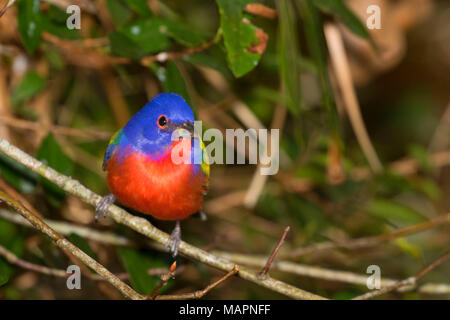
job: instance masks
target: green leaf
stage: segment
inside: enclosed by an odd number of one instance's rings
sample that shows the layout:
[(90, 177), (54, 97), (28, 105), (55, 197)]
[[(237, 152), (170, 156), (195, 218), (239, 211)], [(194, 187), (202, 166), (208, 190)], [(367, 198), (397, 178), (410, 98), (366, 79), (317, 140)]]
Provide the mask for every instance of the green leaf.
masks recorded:
[(364, 25), (354, 13), (344, 4), (342, 0), (314, 0), (313, 3), (319, 8), (329, 14), (338, 17), (351, 31), (357, 35), (366, 39), (370, 39), (369, 33)]
[(168, 33), (168, 29), (165, 21), (158, 19), (151, 18), (151, 19), (142, 20), (129, 25), (121, 31), (124, 34), (136, 44), (140, 48), (147, 54), (151, 54), (160, 51), (165, 50), (171, 43)]
[[(17, 227), (11, 223), (0, 219), (0, 244), (19, 257), (23, 254), (24, 242), (23, 232), (17, 229)], [(10, 264), (0, 257), (0, 286), (6, 284), (9, 280), (14, 271), (14, 268)]]
[(40, 0), (22, 0), (18, 2), (18, 28), (23, 42), (26, 49), (29, 53), (33, 53), (39, 45), (41, 32), (42, 32), (42, 18), (40, 10)]
[(409, 147), (409, 155), (418, 162), (420, 168), (426, 172), (430, 172), (433, 168), (433, 162), (431, 159), (429, 152), (426, 148), (422, 146), (417, 144), (414, 144)]
[(317, 237), (317, 234), (327, 228), (327, 222), (326, 217), (324, 213), (321, 208), (312, 202), (305, 199), (289, 195), (286, 200), (289, 206), (288, 208), (292, 208), (292, 213), (295, 214), (295, 218), (299, 225), (302, 229), (302, 234), (306, 237), (310, 239)]
[(12, 267), (2, 258), (0, 258), (0, 287), (8, 282), (10, 277), (12, 273)]
[(110, 42), (111, 50), (114, 54), (125, 57), (131, 58), (136, 60), (142, 58), (146, 53), (135, 43), (125, 35), (116, 31), (112, 31), (108, 36)]
[(43, 78), (34, 71), (30, 71), (25, 75), (21, 81), (13, 90), (11, 98), (12, 105), (16, 105), (21, 102), (32, 97), (43, 89), (45, 85), (45, 79)]
[(328, 116), (331, 133), (335, 136), (339, 136), (340, 130), (340, 119), (339, 119), (329, 76), (329, 72), (327, 62), (327, 55), (325, 39), (323, 33), (323, 25), (318, 11), (314, 4), (315, 0), (297, 0), (299, 12), (303, 21), (307, 44), (308, 48), (318, 72), (317, 72), (321, 88), (322, 98), (322, 102)]
[[(73, 174), (74, 169), (74, 165), (71, 159), (67, 157), (52, 134), (49, 134), (42, 142), (37, 152), (36, 157), (45, 164), (51, 167), (57, 171), (65, 175), (70, 176)], [(65, 193), (57, 186), (51, 182), (44, 178), (40, 177), (40, 181), (41, 181), (44, 187), (49, 193), (49, 200), (56, 206), (60, 205), (60, 200), (65, 197)]]
[(45, 31), (54, 35), (60, 38), (62, 38), (72, 40), (80, 39), (81, 37), (77, 29), (68, 29), (66, 25), (66, 21), (62, 22), (53, 21), (45, 16), (43, 16), (42, 19), (42, 25), (43, 31)]
[(421, 249), (420, 246), (413, 244), (405, 239), (406, 238), (396, 238), (394, 242), (402, 251), (416, 259), (418, 259), (423, 258), (423, 254)]
[(439, 186), (434, 180), (426, 178), (422, 179), (418, 178), (416, 178), (413, 183), (415, 188), (424, 194), (432, 200), (437, 202), (441, 200), (442, 198), (442, 191)]
[(374, 199), (368, 202), (366, 209), (375, 216), (389, 220), (393, 220), (401, 222), (414, 223), (419, 223), (425, 221), (424, 216), (419, 212), (409, 207), (397, 202), (391, 200), (381, 199)]
[(149, 8), (146, 0), (124, 0), (127, 5), (137, 13), (140, 15), (144, 17), (148, 17), (151, 16), (151, 12)]
[(66, 65), (64, 60), (60, 52), (52, 47), (46, 46), (44, 50), (46, 50), (44, 52), (49, 63), (51, 67), (59, 71), (60, 71), (65, 68)]
[(258, 65), (261, 55), (250, 50), (252, 47), (260, 42), (256, 35), (258, 28), (251, 24), (247, 19), (244, 21), (243, 11), (246, 5), (251, 2), (256, 2), (249, 0), (236, 0), (232, 1), (226, 0), (216, 0), (219, 7), (220, 19), (220, 28), (222, 32), (227, 53), (228, 60), (233, 74), (237, 77), (241, 77)]
[(51, 20), (56, 22), (63, 23), (65, 24), (67, 20), (68, 16), (68, 14), (64, 11), (58, 7), (54, 5), (50, 4), (47, 11), (46, 12), (46, 17)]
[(138, 59), (145, 55), (152, 54), (165, 50), (172, 44), (172, 39), (184, 45), (191, 46), (197, 46), (203, 43), (204, 39), (196, 33), (191, 31), (186, 27), (176, 22), (155, 18), (147, 18), (147, 19), (136, 21), (118, 30), (113, 32), (109, 35), (112, 51), (119, 55), (129, 57), (134, 59)]
[(192, 31), (184, 25), (175, 21), (161, 21), (162, 25), (166, 26), (167, 30), (166, 34), (173, 38), (177, 42), (184, 45), (189, 46), (197, 46), (201, 45), (204, 41), (203, 37), (196, 33)]
[(185, 81), (183, 77), (178, 69), (177, 65), (172, 61), (168, 61), (165, 67), (161, 67), (157, 69), (156, 74), (158, 78), (161, 82), (165, 91), (168, 92), (172, 92), (176, 93), (180, 95), (185, 99), (188, 104), (192, 106), (190, 97), (188, 93)]
[(302, 103), (301, 90), (301, 71), (298, 59), (300, 52), (298, 46), (297, 22), (295, 17), (294, 8), (290, 1), (276, 1), (279, 18), (279, 28), (278, 32), (279, 36), (278, 49), (278, 59), (280, 67), (280, 76), (283, 83), (286, 105), (290, 112), (295, 115), (298, 114)]
[(122, 247), (117, 248), (117, 252), (125, 268), (130, 276), (130, 281), (134, 289), (138, 292), (146, 295), (151, 294), (159, 282), (158, 276), (150, 276), (147, 271), (151, 268), (161, 267), (162, 264), (143, 253), (133, 249)]
[[(129, 45), (133, 45), (134, 47), (138, 48), (145, 54), (152, 54), (166, 49), (171, 43), (168, 33), (168, 28), (166, 22), (160, 19), (150, 18), (151, 19), (142, 20), (135, 22), (120, 30), (120, 33), (130, 40)], [(113, 48), (113, 50), (115, 45), (111, 44)]]
[(116, 26), (123, 26), (130, 22), (131, 21), (133, 17), (133, 13), (129, 7), (121, 0), (107, 0), (107, 4), (111, 17), (113, 21)]
[[(231, 76), (231, 73), (228, 68), (227, 62), (224, 57), (222, 51), (220, 55), (216, 54), (216, 50), (211, 49), (204, 52), (200, 52), (192, 55), (187, 55), (183, 57), (183, 60), (187, 61), (194, 64), (210, 68), (216, 70), (220, 72), (226, 76)], [(217, 51), (220, 51), (217, 47)]]
[(35, 191), (36, 183), (39, 177), (36, 173), (32, 172), (31, 170), (15, 161), (3, 153), (0, 153), (0, 170), (1, 176), (8, 183), (16, 189), (22, 192), (27, 193), (31, 193)]

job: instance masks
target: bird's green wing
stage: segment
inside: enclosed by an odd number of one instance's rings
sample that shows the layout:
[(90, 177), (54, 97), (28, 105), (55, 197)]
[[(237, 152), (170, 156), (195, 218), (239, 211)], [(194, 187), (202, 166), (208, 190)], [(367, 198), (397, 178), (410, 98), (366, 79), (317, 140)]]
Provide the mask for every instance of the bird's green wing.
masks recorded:
[(105, 170), (106, 168), (107, 162), (111, 157), (113, 153), (117, 147), (119, 145), (123, 135), (123, 133), (122, 129), (120, 129), (111, 137), (107, 150), (106, 150), (103, 162), (102, 169)]
[(200, 166), (202, 171), (205, 175), (205, 179), (203, 187), (204, 188), (203, 193), (206, 194), (208, 190), (209, 186), (209, 179), (210, 173), (209, 158), (207, 153), (205, 150), (205, 146), (200, 136), (196, 137), (199, 139), (200, 145), (202, 152), (203, 156), (202, 157), (202, 161), (201, 166)]

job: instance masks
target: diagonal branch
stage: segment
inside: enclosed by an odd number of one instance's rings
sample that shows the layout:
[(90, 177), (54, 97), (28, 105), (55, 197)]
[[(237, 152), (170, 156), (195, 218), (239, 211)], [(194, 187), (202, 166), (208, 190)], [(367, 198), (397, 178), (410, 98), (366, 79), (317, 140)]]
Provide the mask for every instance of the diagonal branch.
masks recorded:
[(434, 228), (440, 225), (450, 223), (450, 213), (449, 213), (418, 224), (396, 230), (389, 233), (385, 233), (380, 235), (357, 238), (340, 241), (328, 241), (317, 243), (304, 247), (292, 250), (286, 257), (293, 259), (299, 258), (301, 256), (317, 252), (323, 250), (342, 248), (350, 250), (362, 248), (372, 247), (382, 243), (394, 240), (398, 238), (414, 234)]
[(83, 262), (85, 264), (90, 267), (111, 284), (115, 287), (125, 296), (131, 299), (144, 299), (144, 297), (136, 292), (130, 287), (109, 271), (103, 266), (70, 242), (50, 227), (43, 221), (32, 213), (18, 202), (6, 194), (2, 191), (0, 191), (0, 200), (6, 203), (10, 207), (19, 213), (33, 225), (37, 229), (51, 238), (57, 246), (64, 250), (68, 251)]
[[(0, 256), (2, 256), (11, 264), (16, 265), (24, 269), (47, 275), (57, 277), (66, 278), (71, 275), (67, 273), (66, 270), (60, 269), (51, 268), (44, 266), (32, 263), (19, 258), (15, 254), (4, 247), (0, 245)], [(152, 274), (160, 274), (167, 271), (160, 269), (149, 269), (148, 272)], [(104, 278), (94, 273), (90, 279), (96, 281), (105, 280)], [(125, 280), (129, 278), (129, 274), (125, 273), (115, 275), (120, 279)]]
[(178, 300), (195, 299), (199, 299), (201, 298), (211, 290), (225, 281), (232, 276), (238, 273), (240, 268), (239, 266), (235, 265), (232, 270), (216, 281), (210, 284), (206, 287), (204, 289), (189, 293), (170, 295), (161, 295), (154, 297), (158, 300)]
[[(295, 263), (288, 261), (278, 261), (271, 266), (271, 268), (280, 272), (330, 281), (334, 281), (348, 283), (358, 285), (365, 285), (367, 280), (367, 275), (338, 270), (329, 269), (301, 264)], [(102, 243), (119, 246), (137, 246), (137, 244), (131, 240), (120, 235), (105, 231), (100, 231), (93, 229), (68, 223), (45, 219), (46, 223), (61, 234), (67, 235), (73, 233), (91, 240)], [(267, 256), (248, 255), (219, 251), (212, 251), (213, 254), (223, 257), (236, 263), (252, 267), (264, 267), (267, 262)], [(418, 292), (430, 294), (450, 294), (450, 285), (443, 283), (426, 283), (417, 288)], [(30, 227), (30, 224), (20, 216), (9, 212), (5, 210), (0, 209), (0, 218), (24, 226)], [(167, 252), (164, 246), (149, 240), (145, 244), (147, 247), (162, 251)], [(381, 281), (381, 287), (389, 286), (399, 280), (394, 279), (384, 278)], [(169, 269), (150, 269), (149, 273), (156, 275), (166, 274)], [(182, 267), (176, 269), (176, 273), (181, 271)], [(413, 288), (403, 288), (405, 291)]]
[(336, 26), (331, 23), (327, 23), (324, 28), (324, 32), (330, 53), (331, 63), (341, 91), (343, 101), (355, 134), (365, 156), (370, 165), (371, 169), (376, 173), (380, 173), (383, 169), (383, 167), (374, 148), (369, 136), (361, 114), (360, 108), (353, 82), (348, 61), (343, 42), (340, 32)]
[[(63, 190), (79, 198), (92, 206), (96, 206), (101, 199), (101, 197), (77, 181), (54, 170), (11, 144), (6, 140), (0, 137), (0, 150), (10, 157), (23, 165), (54, 183)], [(116, 222), (125, 225), (138, 232), (164, 245), (169, 240), (169, 235), (155, 227), (147, 220), (143, 218), (134, 216), (117, 206), (113, 205), (109, 208), (108, 215)], [(246, 268), (240, 268), (237, 275), (242, 278), (272, 290), (296, 299), (304, 299), (308, 300), (321, 299), (325, 298), (306, 291), (275, 279), (268, 277), (260, 279), (257, 272)], [(189, 244), (185, 242), (181, 242), (179, 252), (185, 256), (221, 270), (228, 271), (234, 268), (234, 263), (226, 259), (214, 255)]]
[(262, 270), (259, 275), (261, 276), (259, 277), (265, 277), (270, 269), (271, 266), (281, 247), (284, 242), (287, 235), (290, 229), (290, 226), (287, 226), (284, 232), (277, 245), (268, 259), (267, 262)]
[(406, 286), (415, 286), (418, 281), (431, 271), (446, 261), (450, 258), (450, 251), (445, 254), (437, 259), (432, 263), (428, 266), (423, 269), (417, 274), (414, 276), (395, 283), (389, 286), (380, 289), (375, 291), (369, 292), (365, 294), (353, 298), (353, 300), (367, 300), (399, 289)]

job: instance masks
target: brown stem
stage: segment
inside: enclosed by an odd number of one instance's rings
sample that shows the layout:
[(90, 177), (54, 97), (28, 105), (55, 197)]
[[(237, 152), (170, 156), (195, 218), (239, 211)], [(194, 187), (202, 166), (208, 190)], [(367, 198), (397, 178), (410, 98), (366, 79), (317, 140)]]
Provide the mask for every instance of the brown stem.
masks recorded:
[(149, 299), (154, 300), (156, 297), (158, 293), (167, 283), (171, 278), (174, 278), (176, 269), (176, 260), (171, 266), (168, 272), (162, 275), (161, 274), (161, 279), (160, 283), (156, 286), (152, 293), (150, 294)]
[(64, 250), (68, 251), (85, 264), (94, 270), (112, 285), (118, 289), (124, 296), (133, 299), (144, 299), (144, 297), (136, 292), (130, 287), (109, 271), (103, 266), (70, 242), (50, 227), (38, 217), (36, 216), (17, 201), (2, 191), (0, 191), (0, 200), (6, 203), (10, 207), (19, 213), (33, 225), (37, 229), (51, 238), (57, 246)]
[(269, 257), (266, 264), (263, 269), (260, 273), (259, 276), (261, 277), (265, 277), (267, 274), (277, 254), (285, 240), (286, 237), (290, 229), (290, 226), (287, 226), (284, 231), (284, 232), (277, 245), (270, 256)]
[(450, 251), (445, 254), (437, 259), (432, 263), (414, 276), (395, 283), (391, 285), (384, 288), (361, 295), (352, 299), (355, 300), (364, 300), (371, 299), (378, 296), (394, 291), (406, 286), (413, 285), (422, 278), (428, 273), (432, 270), (440, 265), (450, 258)]
[(189, 293), (170, 295), (162, 295), (156, 296), (156, 300), (176, 300), (195, 299), (199, 299), (201, 298), (211, 290), (216, 287), (220, 284), (225, 281), (232, 276), (238, 273), (240, 268), (238, 265), (235, 265), (232, 270), (222, 277), (209, 285), (202, 290), (194, 291), (196, 292)]
[(405, 236), (418, 233), (450, 222), (450, 214), (445, 214), (425, 222), (410, 226), (388, 233), (375, 236), (365, 237), (338, 242), (322, 242), (305, 247), (296, 249), (290, 252), (287, 256), (290, 258), (295, 259), (303, 255), (314, 253), (319, 251), (339, 248), (354, 249), (369, 247), (378, 245), (384, 242), (386, 242)]

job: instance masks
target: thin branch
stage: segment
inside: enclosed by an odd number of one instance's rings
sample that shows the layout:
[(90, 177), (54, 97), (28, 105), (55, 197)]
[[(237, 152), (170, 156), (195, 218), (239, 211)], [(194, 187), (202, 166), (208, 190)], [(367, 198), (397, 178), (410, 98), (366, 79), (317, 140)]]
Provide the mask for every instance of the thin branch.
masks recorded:
[[(79, 198), (92, 206), (96, 206), (102, 198), (84, 186), (79, 182), (54, 170), (11, 144), (6, 140), (0, 137), (0, 150), (10, 157), (54, 183), (63, 190)], [(163, 245), (168, 241), (169, 235), (153, 226), (147, 219), (131, 215), (126, 211), (115, 205), (109, 207), (108, 216), (118, 223), (123, 224), (151, 239), (152, 239)], [(242, 278), (272, 290), (296, 299), (325, 299), (325, 298), (306, 291), (270, 277), (263, 279), (259, 278), (257, 273), (249, 269), (241, 268), (237, 275)], [(227, 271), (233, 268), (235, 264), (230, 261), (214, 255), (182, 241), (179, 248), (179, 252), (187, 257), (201, 262), (215, 268)]]
[(328, 241), (310, 245), (306, 247), (295, 249), (285, 256), (290, 258), (295, 259), (303, 255), (314, 253), (319, 251), (339, 248), (352, 249), (356, 249), (370, 247), (378, 245), (382, 243), (397, 239), (397, 238), (425, 231), (443, 224), (450, 223), (450, 213), (448, 214), (442, 215), (428, 221), (396, 230), (392, 232), (383, 234), (376, 236), (372, 236), (335, 242)]
[[(112, 134), (111, 132), (102, 131), (96, 130), (92, 130), (87, 128), (83, 129), (78, 129), (56, 125), (50, 125), (49, 131), (57, 135), (62, 135), (80, 138), (106, 140), (110, 138)], [(11, 127), (19, 129), (26, 130), (36, 131), (40, 130), (40, 125), (38, 122), (21, 119), (4, 115), (0, 115), (0, 122)]]
[(270, 256), (269, 257), (266, 264), (263, 269), (260, 273), (260, 277), (265, 277), (270, 269), (272, 263), (285, 240), (286, 237), (290, 229), (290, 226), (287, 226), (284, 231), (284, 232), (277, 245)]
[(43, 274), (59, 277), (68, 277), (69, 274), (64, 270), (60, 269), (55, 269), (46, 267), (31, 263), (21, 259), (11, 252), (4, 247), (0, 245), (0, 256), (2, 256), (11, 264), (16, 265), (22, 268), (33, 271)]
[(167, 283), (171, 278), (174, 278), (176, 270), (176, 262), (175, 260), (166, 274), (161, 275), (161, 280), (159, 284), (158, 284), (148, 298), (154, 300), (156, 297), (158, 293)]
[[(69, 235), (72, 233), (79, 235), (81, 237), (98, 242), (110, 244), (116, 246), (135, 246), (136, 244), (127, 238), (110, 232), (104, 231), (99, 231), (91, 228), (75, 225), (70, 223), (52, 220), (48, 219), (44, 219), (44, 222), (51, 228), (55, 230), (59, 233), (63, 235)], [(0, 209), (0, 217), (11, 222), (24, 226), (29, 227), (33, 227), (30, 223), (20, 215), (14, 214), (4, 209)]]
[[(282, 184), (290, 191), (298, 193), (305, 193), (311, 191), (316, 185), (309, 179), (293, 177), (283, 172), (280, 172), (273, 177), (278, 180)], [(392, 161), (386, 168), (392, 173), (401, 176), (410, 176), (416, 174), (420, 169), (420, 164), (416, 159), (408, 158)], [(435, 168), (441, 168), (450, 165), (450, 150), (446, 150), (444, 151), (435, 153), (430, 155), (430, 159), (431, 165)], [(353, 181), (362, 181), (370, 179), (373, 175), (370, 168), (363, 166), (359, 167), (352, 169), (349, 175)]]
[(394, 291), (406, 286), (415, 286), (416, 283), (427, 274), (450, 258), (450, 251), (445, 254), (437, 259), (432, 263), (428, 266), (420, 271), (419, 273), (414, 276), (395, 283), (391, 285), (384, 288), (361, 295), (352, 299), (354, 300), (364, 300), (371, 299), (378, 296)]
[(3, 7), (0, 11), (0, 18), (6, 13), (7, 9), (13, 5), (16, 1), (17, 0), (9, 0), (5, 6), (6, 7)]
[[(342, 282), (359, 285), (365, 285), (367, 280), (367, 275), (337, 270), (322, 268), (295, 263), (288, 261), (279, 261), (272, 264), (271, 268), (278, 271), (292, 274), (324, 280)], [(98, 231), (87, 227), (77, 226), (69, 223), (56, 221), (45, 219), (46, 223), (57, 231), (66, 235), (74, 233), (87, 239), (107, 244), (119, 246), (128, 246), (137, 247), (136, 243), (122, 236), (106, 231)], [(225, 258), (239, 264), (261, 268), (265, 266), (268, 257), (234, 253), (219, 251), (213, 251), (214, 254)], [(450, 294), (450, 285), (437, 283), (428, 283), (419, 287), (418, 291), (422, 293), (435, 294)], [(25, 226), (30, 227), (29, 223), (19, 215), (13, 214), (0, 208), (0, 217), (14, 223)], [(149, 240), (144, 245), (160, 251), (167, 252), (164, 246)], [(156, 275), (160, 275), (168, 272), (168, 269), (150, 269), (148, 274)], [(397, 280), (385, 278), (381, 281), (381, 287), (394, 284)], [(181, 272), (182, 267), (176, 269), (176, 273)]]
[[(134, 60), (124, 57), (109, 56), (93, 47), (93, 44), (105, 45), (104, 38), (102, 41), (98, 41), (86, 39), (83, 41), (74, 41), (62, 39), (43, 31), (42, 35), (43, 39), (58, 47), (63, 50), (68, 62), (86, 67), (101, 69), (108, 67), (111, 64), (129, 64), (135, 61)], [(153, 62), (166, 62), (166, 61), (179, 59), (185, 56), (190, 55), (204, 51), (208, 49), (219, 41), (221, 36), (220, 31), (215, 38), (197, 47), (187, 48), (184, 50), (177, 52), (161, 52), (155, 55), (143, 57), (139, 62), (142, 65), (146, 67)]]
[[(64, 278), (70, 277), (70, 274), (65, 271), (67, 270), (51, 268), (44, 266), (32, 263), (19, 258), (15, 254), (4, 247), (0, 245), (0, 256), (2, 256), (11, 264), (16, 265), (24, 269), (47, 275)], [(148, 273), (154, 275), (158, 275), (167, 272), (166, 269), (165, 271), (160, 268), (150, 269), (149, 268)], [(116, 274), (117, 277), (122, 280), (125, 280), (129, 278), (129, 273), (122, 273), (120, 274)], [(105, 281), (105, 279), (97, 274), (95, 274), (89, 279), (99, 281)]]
[(6, 203), (10, 207), (19, 213), (33, 225), (37, 229), (51, 238), (57, 246), (64, 250), (68, 251), (83, 262), (85, 264), (94, 270), (112, 285), (118, 289), (124, 296), (133, 299), (143, 299), (144, 297), (139, 294), (100, 264), (73, 244), (63, 237), (30, 211), (24, 207), (18, 202), (2, 191), (0, 191), (0, 200)]
[(115, 76), (111, 68), (105, 68), (101, 70), (100, 75), (101, 82), (104, 88), (104, 91), (107, 97), (110, 106), (113, 112), (116, 122), (119, 127), (124, 127), (130, 118), (131, 117), (127, 102), (121, 90), (119, 81)]
[(219, 285), (225, 281), (232, 276), (238, 273), (240, 268), (238, 265), (235, 265), (232, 270), (222, 277), (209, 285), (202, 290), (194, 291), (196, 292), (189, 293), (170, 295), (160, 295), (155, 297), (156, 300), (176, 300), (195, 299), (199, 299), (201, 298), (211, 290)]
[(339, 29), (333, 23), (327, 23), (324, 27), (324, 32), (330, 53), (331, 63), (337, 79), (338, 84), (340, 88), (345, 107), (350, 119), (353, 129), (365, 156), (372, 169), (375, 173), (379, 173), (384, 169), (374, 148), (369, 136), (361, 114), (360, 108), (354, 86), (346, 53), (341, 35)]
[(143, 66), (147, 66), (153, 62), (165, 62), (170, 60), (174, 60), (184, 57), (182, 56), (192, 55), (204, 51), (208, 49), (212, 46), (217, 43), (220, 38), (217, 35), (215, 38), (203, 44), (198, 47), (188, 48), (182, 51), (178, 52), (161, 52), (155, 55), (151, 56), (147, 56), (141, 59), (140, 62)]
[[(71, 275), (67, 273), (66, 270), (60, 269), (51, 268), (32, 263), (19, 258), (15, 254), (4, 247), (0, 245), (0, 256), (2, 256), (11, 264), (16, 265), (22, 268), (39, 273), (57, 277), (66, 278)], [(168, 273), (170, 271), (166, 268), (151, 268), (147, 270), (147, 274), (157, 276), (157, 275), (162, 276)], [(128, 273), (120, 273), (115, 275), (122, 280), (126, 280), (130, 277)], [(90, 277), (91, 280), (100, 281), (105, 281), (105, 279), (97, 274), (95, 274)], [(175, 275), (179, 273), (183, 270), (183, 267), (177, 269), (172, 273)]]
[(254, 15), (269, 19), (275, 19), (277, 16), (277, 11), (271, 8), (259, 3), (248, 3), (244, 9), (247, 12)]
[[(271, 268), (278, 271), (323, 280), (334, 282), (340, 282), (358, 285), (366, 286), (367, 280), (367, 274), (360, 274), (346, 271), (336, 270), (312, 266), (286, 261), (276, 261)], [(220, 251), (213, 251), (214, 254), (228, 259), (236, 263), (257, 268), (262, 267), (266, 264), (267, 256), (262, 256), (250, 255)], [(450, 294), (450, 284), (440, 283), (427, 283), (417, 288), (417, 291), (421, 293), (434, 294)], [(383, 277), (380, 284), (382, 288), (385, 287), (390, 286), (397, 282), (398, 280)], [(415, 288), (414, 286), (402, 287), (402, 291), (409, 291)]]

